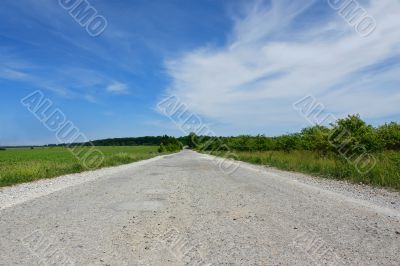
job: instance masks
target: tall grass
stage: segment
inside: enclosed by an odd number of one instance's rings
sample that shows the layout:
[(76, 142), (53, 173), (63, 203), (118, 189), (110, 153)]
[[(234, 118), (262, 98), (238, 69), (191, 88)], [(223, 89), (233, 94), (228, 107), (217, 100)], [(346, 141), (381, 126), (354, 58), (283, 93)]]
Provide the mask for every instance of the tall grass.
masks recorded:
[[(66, 174), (82, 172), (86, 170), (85, 168), (71, 152), (67, 148), (59, 147), (53, 147), (51, 148), (19, 149), (9, 149), (0, 152), (0, 186), (6, 186), (45, 178), (49, 178)], [(103, 167), (120, 165), (154, 157), (159, 154), (156, 146), (125, 146), (109, 147), (96, 147), (101, 150), (105, 157), (99, 168)]]
[[(328, 156), (324, 157), (315, 152), (309, 151), (293, 151), (289, 152), (277, 151), (266, 151), (264, 152), (235, 152), (239, 160), (255, 164), (266, 165), (285, 170), (294, 171), (310, 174), (323, 177), (341, 180), (347, 180), (356, 183), (360, 183), (391, 188), (400, 190), (400, 152), (388, 151), (374, 154), (377, 162), (374, 168), (367, 173), (363, 174), (358, 171), (354, 166), (343, 159), (333, 156)], [(223, 155), (223, 153), (213, 153), (216, 155)]]

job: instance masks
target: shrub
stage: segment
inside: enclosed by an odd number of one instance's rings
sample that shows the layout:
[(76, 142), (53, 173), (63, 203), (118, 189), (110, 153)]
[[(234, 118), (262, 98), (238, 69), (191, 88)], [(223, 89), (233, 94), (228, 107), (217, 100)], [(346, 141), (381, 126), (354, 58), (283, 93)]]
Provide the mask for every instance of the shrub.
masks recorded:
[(329, 136), (329, 141), (334, 147), (334, 151), (344, 153), (350, 152), (355, 154), (359, 154), (367, 152), (373, 152), (381, 150), (382, 146), (375, 129), (371, 125), (367, 125), (360, 117), (359, 115), (350, 115), (346, 118), (337, 120), (338, 121), (334, 124)]
[(161, 153), (166, 152), (167, 151), (163, 143), (161, 143), (158, 149), (158, 152)]
[(326, 127), (318, 125), (317, 126), (306, 128), (301, 131), (301, 141), (300, 146), (305, 150), (316, 151), (325, 155), (326, 155), (331, 148), (331, 146), (329, 143), (328, 138), (330, 130)]
[(334, 154), (339, 155), (345, 155), (350, 158), (355, 155), (377, 152), (384, 150), (400, 150), (400, 124), (394, 122), (375, 128), (362, 120), (359, 115), (349, 115), (348, 117), (338, 120), (329, 127), (319, 125), (303, 129), (300, 133), (289, 134), (275, 137), (267, 137), (263, 135), (252, 136), (248, 135), (242, 135), (235, 137), (220, 137), (198, 136), (193, 133), (181, 138), (186, 142), (189, 147), (204, 151), (224, 151), (228, 150), (245, 151), (282, 151), (289, 152), (295, 150), (315, 151), (318, 155), (329, 156)]
[(377, 129), (377, 133), (378, 137), (382, 144), (385, 149), (390, 150), (400, 150), (400, 124), (393, 122), (391, 123), (382, 125)]
[(284, 152), (289, 152), (292, 150), (298, 149), (299, 147), (300, 139), (300, 135), (298, 134), (293, 134), (289, 135), (284, 135), (277, 138), (276, 148), (279, 150), (286, 151)]
[(192, 132), (193, 133), (190, 133), (187, 137), (187, 146), (192, 149), (197, 147), (199, 143), (199, 138), (196, 134)]
[(183, 146), (182, 143), (175, 138), (171, 137), (169, 137), (161, 143), (158, 150), (160, 153), (167, 152), (173, 152), (182, 150)]

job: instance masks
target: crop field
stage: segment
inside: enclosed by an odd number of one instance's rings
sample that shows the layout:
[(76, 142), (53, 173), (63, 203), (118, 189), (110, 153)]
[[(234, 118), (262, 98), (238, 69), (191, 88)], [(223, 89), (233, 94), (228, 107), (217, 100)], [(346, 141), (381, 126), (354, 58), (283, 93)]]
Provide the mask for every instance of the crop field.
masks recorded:
[[(20, 148), (0, 150), (0, 187), (7, 186), (19, 183), (28, 182), (40, 179), (54, 177), (67, 174), (85, 171), (86, 169), (82, 164), (67, 148), (61, 147), (44, 147), (42, 148)], [(160, 154), (157, 152), (158, 146), (109, 146), (105, 147), (97, 147), (104, 155), (104, 160), (97, 168), (120, 165), (150, 158)]]
[[(400, 152), (396, 151), (386, 151), (373, 154), (376, 159), (376, 164), (371, 171), (364, 173), (359, 172), (354, 166), (344, 159), (339, 158), (335, 156), (322, 156), (315, 152), (311, 151), (292, 151), (288, 152), (280, 151), (258, 151), (254, 152), (244, 151), (235, 151), (238, 160), (256, 164), (265, 165), (278, 168), (284, 170), (295, 171), (327, 178), (342, 180), (346, 180), (355, 183), (359, 183), (390, 188), (400, 191)], [(224, 152), (211, 152), (215, 155), (224, 156)]]

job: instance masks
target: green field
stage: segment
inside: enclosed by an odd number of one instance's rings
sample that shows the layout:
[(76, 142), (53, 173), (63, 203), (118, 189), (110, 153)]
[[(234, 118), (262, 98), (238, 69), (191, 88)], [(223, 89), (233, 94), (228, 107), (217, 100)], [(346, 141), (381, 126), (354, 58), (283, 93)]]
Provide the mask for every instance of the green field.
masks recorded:
[[(44, 148), (20, 148), (0, 150), (0, 187), (7, 186), (19, 183), (28, 182), (40, 179), (54, 177), (66, 174), (81, 172), (87, 170), (71, 152), (67, 148), (61, 147), (46, 147)], [(97, 168), (120, 165), (154, 157), (160, 154), (157, 152), (158, 146), (120, 146), (112, 147), (97, 147), (105, 156), (104, 161)]]
[[(255, 164), (266, 165), (285, 170), (300, 172), (333, 179), (342, 180), (346, 180), (352, 182), (384, 187), (400, 190), (400, 152), (396, 151), (387, 151), (373, 154), (377, 161), (374, 168), (367, 173), (362, 174), (356, 170), (356, 168), (345, 160), (334, 156), (322, 156), (315, 152), (311, 151), (293, 151), (289, 152), (279, 151), (244, 152), (240, 151), (235, 151), (234, 153), (239, 160)], [(225, 154), (220, 152), (211, 154), (222, 156)]]

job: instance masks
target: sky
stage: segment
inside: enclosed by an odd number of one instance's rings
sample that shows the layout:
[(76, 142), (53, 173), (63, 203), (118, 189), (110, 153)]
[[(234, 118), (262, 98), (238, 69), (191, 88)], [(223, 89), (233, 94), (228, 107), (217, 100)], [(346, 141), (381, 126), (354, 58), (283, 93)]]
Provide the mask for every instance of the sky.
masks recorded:
[(296, 1), (282, 0), (151, 0), (93, 0), (87, 1), (108, 24), (96, 37), (77, 21), (68, 9), (63, 8), (70, 0), (3, 0), (0, 12), (0, 145), (35, 145), (56, 143), (55, 134), (47, 129), (20, 101), (37, 89), (90, 139), (167, 134), (177, 136), (186, 134), (157, 108), (157, 104), (168, 96), (178, 97), (191, 113), (198, 115), (207, 126), (218, 135), (263, 134), (270, 136), (294, 132), (311, 124), (292, 104), (309, 94), (324, 106), (324, 112), (340, 118), (350, 114), (358, 114), (369, 123), (377, 125), (392, 121), (400, 121), (400, 18), (400, 0), (365, 1), (343, 0), (357, 5), (363, 13), (353, 20), (343, 14), (344, 8), (332, 5), (334, 1), (300, 0)]

